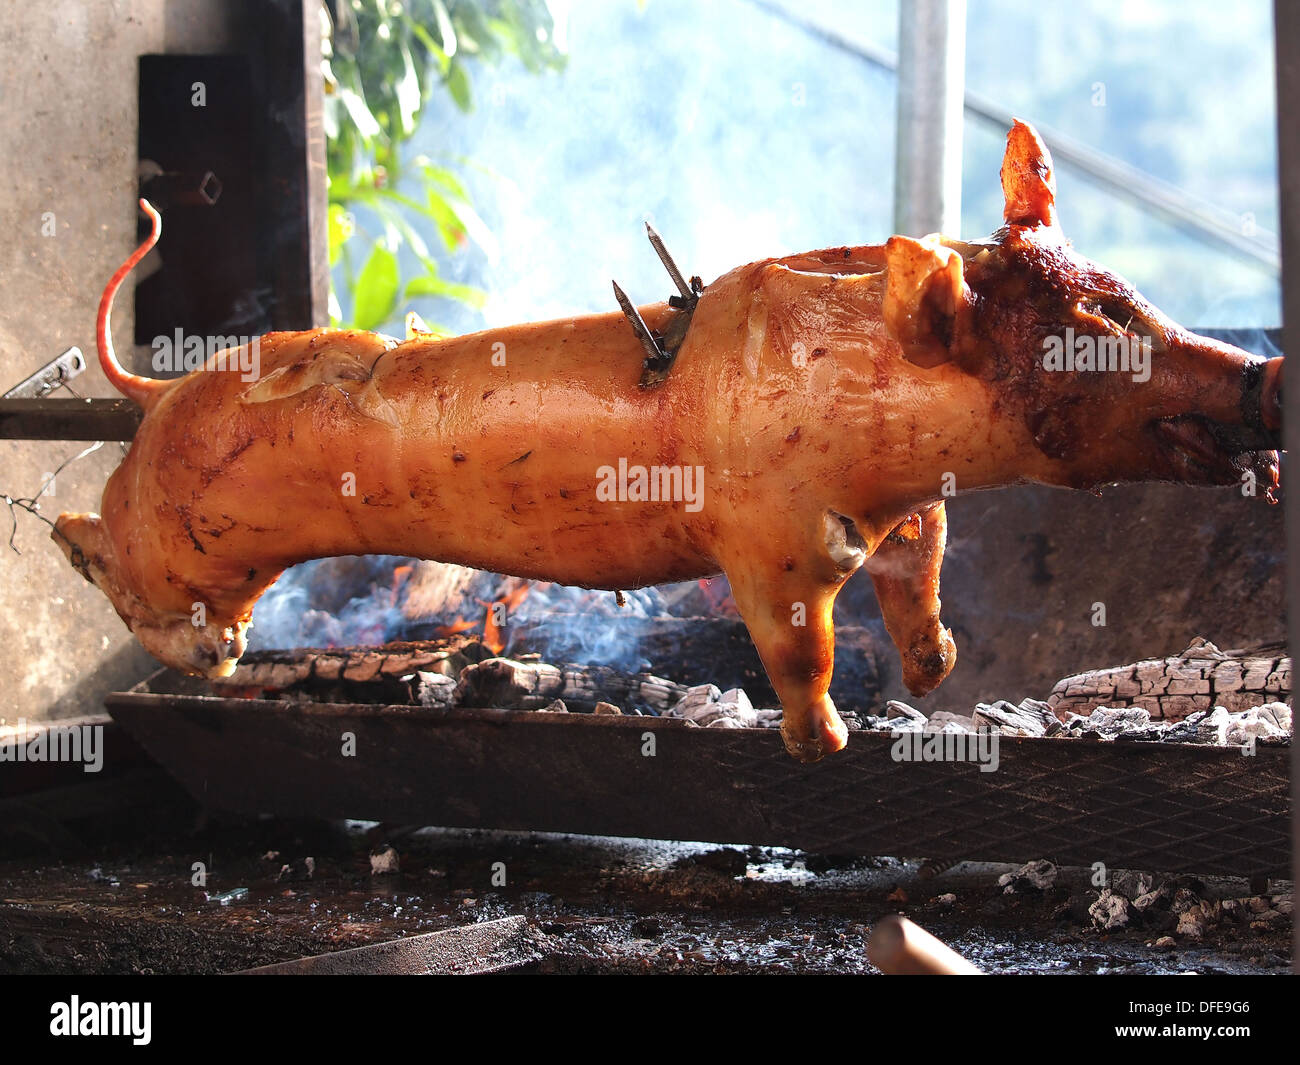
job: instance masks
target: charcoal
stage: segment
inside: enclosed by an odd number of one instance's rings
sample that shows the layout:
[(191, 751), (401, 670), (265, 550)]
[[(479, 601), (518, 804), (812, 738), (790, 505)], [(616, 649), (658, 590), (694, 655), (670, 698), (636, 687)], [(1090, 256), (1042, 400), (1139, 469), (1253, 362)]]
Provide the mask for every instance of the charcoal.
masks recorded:
[(1055, 883), (1058, 872), (1057, 867), (1050, 860), (1037, 860), (1025, 864), (1015, 871), (1006, 873), (999, 877), (998, 884), (1003, 887), (1003, 894), (1013, 894), (1036, 893), (1046, 891)]
[(596, 703), (592, 713), (596, 715), (607, 716), (621, 716), (622, 712), (619, 707), (607, 702), (602, 701)]
[(1252, 741), (1266, 745), (1287, 743), (1290, 739), (1292, 727), (1292, 713), (1290, 708), (1280, 703), (1271, 703), (1229, 715), (1226, 731), (1226, 742), (1231, 745), (1241, 745)]
[(690, 687), (671, 710), (669, 715), (699, 723), (698, 718), (704, 715), (714, 713), (714, 709), (721, 696), (721, 691), (714, 684), (703, 684)]
[(1276, 910), (1269, 910), (1258, 915), (1249, 923), (1252, 930), (1265, 932), (1287, 927), (1287, 916)]
[(722, 693), (717, 705), (721, 714), (738, 722), (741, 726), (748, 727), (755, 726), (757, 719), (756, 712), (750, 700), (743, 689), (733, 688)]
[(414, 683), (415, 692), (420, 704), (428, 708), (441, 710), (450, 709), (454, 704), (457, 682), (452, 678), (439, 673), (423, 671), (416, 671)]
[(1102, 890), (1099, 897), (1089, 908), (1089, 913), (1095, 926), (1101, 930), (1112, 931), (1126, 927), (1130, 923), (1131, 913), (1129, 900), (1107, 888)]
[(400, 870), (400, 859), (397, 851), (390, 845), (386, 844), (370, 852), (371, 875), (376, 876), (397, 874)]
[(891, 720), (896, 719), (902, 719), (921, 722), (923, 723), (927, 720), (925, 715), (920, 711), (903, 702), (891, 699), (886, 705), (886, 718)]
[(929, 715), (926, 731), (957, 732), (973, 732), (972, 718), (945, 711), (936, 711)]
[(1179, 913), (1178, 920), (1175, 934), (1180, 937), (1198, 940), (1203, 937), (1207, 928), (1206, 916), (1199, 905)]
[(1227, 744), (1227, 731), (1230, 720), (1230, 716), (1225, 707), (1217, 706), (1199, 722), (1196, 728), (1196, 738), (1191, 742), (1223, 746)]
[(1266, 702), (1291, 696), (1291, 661), (1283, 645), (1273, 644), (1243, 650), (1223, 651), (1200, 637), (1180, 654), (1161, 659), (1150, 659), (1112, 668), (1094, 670), (1060, 680), (1048, 699), (1055, 711), (1073, 710), (1085, 713), (1097, 707), (1140, 707), (1148, 710), (1155, 719), (1176, 721), (1196, 711), (1206, 711), (1218, 704), (1235, 713)]
[(1161, 724), (1154, 723), (1148, 726), (1126, 729), (1113, 735), (1114, 742), (1158, 742), (1166, 739), (1169, 731), (1167, 727)]
[(1023, 736), (1043, 736), (1049, 719), (1055, 718), (1043, 703), (1044, 713), (1024, 708), (1003, 700), (992, 704), (978, 703), (972, 716), (973, 728), (988, 727), (1006, 735)]
[(1170, 906), (1171, 911), (1176, 914), (1181, 914), (1198, 908), (1202, 900), (1198, 891), (1190, 887), (1176, 887)]
[(1150, 713), (1144, 708), (1120, 708), (1098, 707), (1092, 711), (1086, 721), (1085, 732), (1096, 732), (1101, 739), (1111, 740), (1128, 729), (1149, 727), (1151, 723)]
[(538, 662), (527, 662), (506, 658), (493, 658), (467, 667), (462, 671), (456, 690), (456, 698), (459, 705), (470, 707), (490, 707), (528, 709), (538, 709), (551, 703), (566, 687), (563, 672), (555, 666)]
[(1136, 896), (1132, 900), (1133, 906), (1139, 913), (1146, 914), (1161, 911), (1168, 911), (1171, 905), (1173, 890), (1169, 884), (1164, 884), (1159, 887)]
[(757, 712), (743, 689), (735, 688), (722, 692), (714, 685), (701, 685), (689, 689), (686, 694), (673, 708), (672, 713), (704, 727), (711, 727), (720, 720), (732, 721), (733, 725), (721, 725), (717, 727), (755, 727), (758, 722)]
[(892, 733), (908, 733), (925, 731), (929, 720), (922, 715), (918, 718), (904, 717), (865, 717), (862, 722), (864, 728), (870, 731)]

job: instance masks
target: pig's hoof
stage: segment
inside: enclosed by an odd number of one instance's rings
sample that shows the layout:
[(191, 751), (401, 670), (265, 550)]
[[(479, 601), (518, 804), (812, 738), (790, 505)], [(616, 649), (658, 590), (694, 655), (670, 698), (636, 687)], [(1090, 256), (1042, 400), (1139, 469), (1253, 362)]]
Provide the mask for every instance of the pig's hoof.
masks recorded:
[(843, 749), (847, 743), (847, 728), (827, 697), (825, 704), (814, 709), (812, 720), (796, 735), (787, 721), (783, 721), (781, 732), (786, 749), (797, 760), (806, 764), (817, 762), (827, 755)]
[(783, 726), (782, 736), (787, 752), (799, 762), (809, 764), (819, 761), (824, 757), (826, 753), (821, 742), (816, 739), (799, 740), (791, 736)]
[(924, 696), (934, 690), (949, 674), (955, 665), (957, 656), (956, 647), (949, 630), (941, 629), (938, 638), (928, 637), (918, 640), (909, 647), (903, 659), (905, 685), (913, 695)]

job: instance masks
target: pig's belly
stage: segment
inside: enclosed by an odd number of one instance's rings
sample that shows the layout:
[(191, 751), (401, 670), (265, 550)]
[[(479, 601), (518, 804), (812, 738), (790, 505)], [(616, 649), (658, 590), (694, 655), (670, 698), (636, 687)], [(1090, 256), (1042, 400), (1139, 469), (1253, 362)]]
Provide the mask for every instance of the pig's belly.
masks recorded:
[[(602, 453), (638, 456), (635, 440), (598, 444), (569, 439), (558, 443), (543, 432), (530, 442), (515, 432), (463, 425), (450, 434), (435, 422), (405, 421), (395, 428), (362, 421), (322, 427), (319, 410), (305, 410), (270, 434), (265, 425), (247, 427), (217, 448), (151, 450), (142, 440), (109, 484), (105, 514), (123, 542), (123, 561), (146, 581), (160, 560), (175, 584), (205, 592), (260, 581), (295, 563), (337, 555), (392, 554), (449, 562), (529, 578), (597, 588), (626, 589), (711, 575), (719, 569), (702, 534), (703, 501), (697, 514), (686, 512), (687, 501), (652, 502), (597, 498)], [(134, 519), (142, 508), (160, 517), (144, 524)], [(213, 449), (234, 458), (212, 465)]]
[(304, 547), (303, 558), (358, 553), (404, 555), (468, 566), (516, 576), (594, 588), (629, 589), (714, 575), (720, 568), (676, 519), (672, 506), (641, 503), (605, 503), (566, 505), (537, 485), (486, 485), (467, 498), (454, 490), (402, 505), (391, 515), (358, 514), (361, 535), (346, 530), (331, 542), (323, 539)]

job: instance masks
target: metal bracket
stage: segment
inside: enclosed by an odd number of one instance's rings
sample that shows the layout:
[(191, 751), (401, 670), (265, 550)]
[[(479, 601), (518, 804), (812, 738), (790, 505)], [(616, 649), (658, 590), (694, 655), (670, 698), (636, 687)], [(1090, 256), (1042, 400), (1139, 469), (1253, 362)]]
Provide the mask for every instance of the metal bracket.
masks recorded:
[(616, 299), (646, 353), (640, 385), (643, 389), (659, 385), (666, 379), (686, 335), (695, 309), (705, 286), (698, 276), (693, 276), (688, 284), (657, 232), (646, 222), (647, 235), (652, 246), (680, 294), (669, 297), (668, 303), (677, 313), (672, 316), (665, 331), (661, 334), (649, 328), (640, 314), (617, 282), (612, 283)]
[(86, 361), (80, 349), (73, 345), (23, 381), (9, 390), (0, 398), (9, 399), (41, 399), (57, 388), (84, 372), (86, 368)]

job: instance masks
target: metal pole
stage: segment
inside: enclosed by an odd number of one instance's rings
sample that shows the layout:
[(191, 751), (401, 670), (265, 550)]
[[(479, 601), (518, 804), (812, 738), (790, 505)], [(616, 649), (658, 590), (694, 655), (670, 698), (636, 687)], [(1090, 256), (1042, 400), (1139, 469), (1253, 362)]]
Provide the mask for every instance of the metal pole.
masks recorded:
[[(1283, 349), (1289, 354), (1284, 372), (1283, 395), (1294, 397), (1300, 393), (1300, 367), (1294, 359), (1300, 351), (1300, 114), (1294, 104), (1300, 89), (1300, 8), (1286, 0), (1276, 0), (1274, 12), (1276, 63), (1279, 184), (1282, 254)], [(1292, 654), (1300, 642), (1300, 477), (1294, 465), (1300, 445), (1300, 417), (1284, 415), (1284, 440), (1289, 455), (1283, 465), (1283, 493), (1287, 556), (1288, 651)], [(1292, 743), (1291, 799), (1293, 879), (1300, 871), (1300, 747)], [(1300, 927), (1293, 929), (1293, 972), (1300, 972)]]
[(966, 0), (900, 0), (897, 126), (894, 211), (895, 233), (917, 237), (936, 231), (957, 236), (960, 230), (962, 137)]

